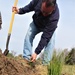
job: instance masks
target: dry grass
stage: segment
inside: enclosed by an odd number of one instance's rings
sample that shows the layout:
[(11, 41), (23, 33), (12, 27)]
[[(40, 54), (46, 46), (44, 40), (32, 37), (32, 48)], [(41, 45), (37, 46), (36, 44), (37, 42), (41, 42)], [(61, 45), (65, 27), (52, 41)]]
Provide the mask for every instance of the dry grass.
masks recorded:
[(62, 74), (65, 75), (75, 75), (75, 65), (64, 65), (62, 69)]
[(39, 74), (42, 75), (47, 75), (47, 66), (39, 65), (37, 65), (36, 69), (38, 69)]

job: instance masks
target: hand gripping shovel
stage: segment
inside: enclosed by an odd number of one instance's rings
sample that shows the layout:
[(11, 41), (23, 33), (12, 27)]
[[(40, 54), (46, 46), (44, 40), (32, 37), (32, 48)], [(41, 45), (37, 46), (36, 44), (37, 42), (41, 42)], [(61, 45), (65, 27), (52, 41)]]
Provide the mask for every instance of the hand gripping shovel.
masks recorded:
[[(12, 12), (12, 17), (11, 18), (10, 25), (8, 33), (7, 41), (6, 44), (6, 48), (3, 54), (4, 54), (6, 57), (9, 52), (8, 47), (11, 34), (13, 24), (15, 15), (15, 12)], [(18, 0), (15, 0), (14, 6), (17, 6)]]

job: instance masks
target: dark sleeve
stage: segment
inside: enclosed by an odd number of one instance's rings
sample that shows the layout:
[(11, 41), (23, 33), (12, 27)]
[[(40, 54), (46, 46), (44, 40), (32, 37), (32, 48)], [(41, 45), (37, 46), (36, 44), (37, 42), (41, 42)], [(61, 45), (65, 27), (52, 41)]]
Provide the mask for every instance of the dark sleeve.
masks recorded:
[(54, 32), (57, 27), (57, 23), (58, 21), (57, 20), (53, 20), (52, 22), (48, 24), (49, 25), (45, 27), (47, 28), (45, 28), (41, 37), (41, 39), (36, 49), (35, 48), (35, 53), (38, 54), (40, 53), (43, 48), (47, 45), (52, 36)]
[(17, 14), (24, 14), (31, 11), (34, 11), (34, 8), (36, 4), (36, 0), (32, 0), (29, 4), (24, 7), (20, 8), (19, 9), (19, 13)]
[(0, 14), (0, 27), (2, 23), (1, 11)]

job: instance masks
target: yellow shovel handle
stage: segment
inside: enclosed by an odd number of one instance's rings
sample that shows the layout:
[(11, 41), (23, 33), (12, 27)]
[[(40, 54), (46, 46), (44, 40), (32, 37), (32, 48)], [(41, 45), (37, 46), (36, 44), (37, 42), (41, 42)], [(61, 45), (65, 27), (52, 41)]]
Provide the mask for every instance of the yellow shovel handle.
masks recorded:
[[(13, 24), (15, 15), (15, 11), (13, 12), (12, 13), (12, 17), (11, 18), (10, 25), (9, 29), (8, 34), (11, 34)], [(15, 6), (17, 6), (18, 0), (15, 0), (14, 5)]]

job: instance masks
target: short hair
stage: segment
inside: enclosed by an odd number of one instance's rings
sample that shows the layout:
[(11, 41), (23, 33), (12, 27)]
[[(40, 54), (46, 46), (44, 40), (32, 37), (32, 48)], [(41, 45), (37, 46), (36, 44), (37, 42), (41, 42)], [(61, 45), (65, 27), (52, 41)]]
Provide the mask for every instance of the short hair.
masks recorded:
[(56, 2), (56, 0), (42, 0), (42, 2), (46, 2), (46, 7), (53, 6), (55, 6)]

